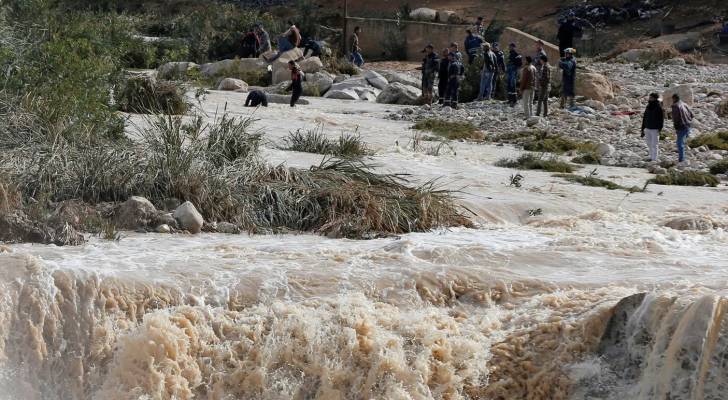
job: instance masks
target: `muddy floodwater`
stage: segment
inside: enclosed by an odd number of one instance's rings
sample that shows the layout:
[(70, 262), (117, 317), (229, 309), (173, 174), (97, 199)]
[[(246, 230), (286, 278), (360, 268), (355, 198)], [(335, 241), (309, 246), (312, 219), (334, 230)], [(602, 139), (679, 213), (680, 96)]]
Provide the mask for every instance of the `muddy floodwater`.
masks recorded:
[[(119, 242), (93, 238), (78, 248), (29, 244), (0, 247), (0, 400), (115, 399), (726, 399), (728, 390), (728, 232), (722, 228), (728, 221), (728, 188), (649, 187), (643, 194), (579, 186), (542, 172), (526, 171), (522, 188), (507, 185), (511, 170), (492, 166), (497, 159), (520, 154), (513, 147), (455, 142), (453, 154), (434, 156), (409, 151), (410, 125), (384, 118), (395, 106), (313, 99), (311, 105), (293, 110), (278, 104), (253, 112), (268, 141), (264, 153), (271, 162), (303, 167), (318, 164), (322, 156), (278, 150), (277, 144), (292, 129), (323, 123), (329, 136), (357, 130), (376, 153), (371, 160), (381, 171), (410, 173), (414, 182), (439, 178), (443, 187), (459, 191), (458, 199), (478, 226), (359, 241), (300, 234), (276, 235), (177, 235), (125, 233)], [(245, 94), (212, 92), (201, 106), (210, 115), (224, 107), (234, 115), (250, 115), (241, 105)], [(651, 176), (644, 170), (604, 167), (599, 175), (628, 186), (643, 184)], [(717, 228), (706, 231), (680, 231), (663, 226), (670, 219), (695, 216), (712, 220)]]

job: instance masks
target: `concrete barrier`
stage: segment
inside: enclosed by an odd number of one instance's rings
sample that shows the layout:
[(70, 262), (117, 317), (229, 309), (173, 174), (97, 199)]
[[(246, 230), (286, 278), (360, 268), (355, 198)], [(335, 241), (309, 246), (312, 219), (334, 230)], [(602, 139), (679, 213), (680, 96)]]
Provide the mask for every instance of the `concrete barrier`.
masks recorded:
[[(536, 43), (540, 38), (534, 36), (514, 28), (508, 27), (504, 31), (500, 38), (499, 42), (502, 50), (507, 54), (508, 47), (510, 43), (515, 43), (519, 52), (523, 57), (528, 56), (534, 57), (536, 53)], [(549, 62), (552, 66), (556, 64), (560, 58), (559, 47), (548, 42), (544, 41), (544, 49), (549, 59)]]

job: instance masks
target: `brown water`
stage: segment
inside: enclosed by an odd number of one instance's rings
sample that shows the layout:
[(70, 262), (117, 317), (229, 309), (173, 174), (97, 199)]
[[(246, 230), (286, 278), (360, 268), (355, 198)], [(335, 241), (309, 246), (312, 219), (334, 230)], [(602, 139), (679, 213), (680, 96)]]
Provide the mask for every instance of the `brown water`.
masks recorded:
[[(0, 399), (535, 399), (718, 399), (726, 393), (728, 348), (725, 293), (728, 265), (724, 255), (727, 234), (719, 229), (708, 234), (684, 233), (654, 226), (632, 215), (601, 212), (495, 229), (444, 231), (362, 242), (307, 236), (249, 236), (203, 235), (195, 237), (132, 234), (117, 243), (94, 240), (79, 248), (22, 245), (9, 247), (0, 259)], [(630, 295), (649, 292), (645, 298)]]

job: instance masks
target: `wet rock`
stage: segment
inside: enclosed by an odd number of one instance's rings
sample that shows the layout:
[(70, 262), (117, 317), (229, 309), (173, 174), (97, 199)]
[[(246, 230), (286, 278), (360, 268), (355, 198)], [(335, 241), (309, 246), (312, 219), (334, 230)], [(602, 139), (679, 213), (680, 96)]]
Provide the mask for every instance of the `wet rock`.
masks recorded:
[(226, 91), (248, 91), (248, 84), (242, 80), (233, 78), (223, 78), (218, 85), (217, 90)]
[(390, 104), (413, 105), (418, 104), (421, 95), (421, 91), (411, 86), (409, 86), (396, 82), (394, 83), (390, 83), (379, 95), (376, 100), (379, 103)]
[(370, 71), (365, 72), (364, 76), (370, 85), (380, 90), (384, 90), (389, 83), (387, 79), (383, 76), (375, 71)]
[(117, 207), (114, 211), (113, 220), (116, 227), (123, 230), (134, 230), (138, 228), (148, 226), (156, 215), (157, 211), (153, 204), (144, 197), (133, 196)]
[(161, 233), (166, 234), (171, 233), (171, 228), (169, 225), (165, 224), (161, 224), (155, 228), (155, 230), (157, 233)]
[(387, 79), (390, 84), (395, 83), (399, 83), (407, 86), (411, 86), (420, 89), (421, 87), (421, 79), (405, 73), (401, 73), (390, 71), (376, 71)]
[(192, 234), (196, 234), (200, 232), (204, 223), (204, 220), (202, 216), (191, 202), (187, 201), (175, 209), (174, 216), (180, 229), (186, 230)]
[(319, 57), (313, 56), (300, 61), (298, 63), (301, 69), (306, 75), (316, 73), (322, 71), (324, 67), (322, 62)]
[(219, 222), (216, 226), (216, 231), (220, 233), (229, 234), (236, 234), (240, 233), (240, 229), (234, 224), (227, 222)]
[(157, 78), (163, 80), (170, 80), (179, 79), (183, 78), (196, 71), (200, 69), (200, 66), (192, 62), (169, 62), (159, 66), (156, 72)]
[(19, 243), (28, 242), (32, 243), (53, 244), (60, 246), (73, 245), (79, 245), (85, 242), (83, 235), (79, 233), (68, 223), (63, 223), (59, 225), (51, 225), (38, 221), (33, 220), (21, 210), (14, 210), (14, 211), (0, 215), (0, 241), (8, 243)]
[(676, 218), (666, 222), (664, 226), (677, 230), (688, 230), (705, 231), (713, 229), (714, 227), (712, 220), (705, 217), (697, 216), (688, 216), (686, 217), (682, 217)]

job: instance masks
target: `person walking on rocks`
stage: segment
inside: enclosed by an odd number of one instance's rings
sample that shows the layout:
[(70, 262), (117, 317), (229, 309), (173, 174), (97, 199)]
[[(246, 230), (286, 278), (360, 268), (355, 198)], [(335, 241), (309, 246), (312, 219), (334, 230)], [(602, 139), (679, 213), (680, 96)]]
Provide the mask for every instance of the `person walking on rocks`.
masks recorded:
[(457, 54), (450, 52), (448, 56), (449, 61), (447, 93), (444, 105), (457, 109), (459, 97), (459, 87), (463, 74), (463, 65), (457, 58)]
[(525, 118), (527, 119), (533, 116), (533, 101), (536, 88), (537, 70), (533, 65), (533, 61), (530, 56), (526, 56), (525, 61), (526, 61), (522, 69), (521, 79), (519, 88), (522, 96), (522, 100)]
[(358, 67), (360, 67), (364, 64), (364, 60), (361, 54), (361, 50), (359, 46), (359, 35), (361, 32), (361, 28), (358, 26), (354, 28), (354, 32), (351, 39), (351, 59), (352, 63)]
[(493, 97), (494, 77), (498, 69), (496, 55), (491, 50), (491, 45), (486, 42), (483, 46), (484, 51), (483, 53), (484, 63), (481, 74), (480, 89), (477, 101), (489, 100)]
[(522, 56), (517, 51), (515, 43), (510, 43), (509, 48), (509, 52), (507, 68), (507, 81), (508, 101), (513, 108), (517, 102), (518, 76), (519, 69), (523, 66)]
[(290, 102), (290, 106), (294, 107), (301, 96), (303, 92), (303, 88), (302, 84), (303, 78), (303, 73), (299, 65), (295, 61), (291, 60), (288, 64), (291, 72), (292, 90), (292, 94)]
[(439, 61), (438, 84), (438, 103), (443, 106), (447, 92), (448, 77), (449, 67), (449, 61), (448, 57), (449, 53), (449, 49), (446, 48), (442, 50), (442, 55)]
[(422, 96), (424, 104), (432, 105), (435, 76), (439, 68), (439, 61), (437, 55), (434, 51), (434, 48), (432, 44), (428, 44), (422, 52), (426, 54), (422, 62), (422, 79), (421, 83), (422, 87)]
[(548, 117), (548, 100), (550, 91), (551, 79), (551, 69), (548, 63), (548, 58), (545, 54), (540, 56), (538, 61), (539, 65), (537, 72), (537, 92), (538, 94), (536, 115), (540, 117), (542, 108), (543, 106), (543, 117)]
[(472, 30), (468, 29), (466, 31), (467, 35), (464, 42), (464, 46), (468, 57), (468, 64), (472, 64), (475, 60), (482, 45), (483, 41), (482, 37), (477, 35), (473, 34)]
[(677, 136), (677, 140), (676, 142), (678, 154), (678, 160), (681, 164), (685, 162), (685, 141), (689, 136), (694, 115), (686, 103), (681, 100), (678, 94), (673, 94), (672, 98), (673, 102), (671, 109), (671, 115)]
[(574, 106), (576, 79), (576, 61), (573, 55), (575, 50), (571, 48), (564, 49), (565, 57), (560, 60), (559, 67), (562, 71), (562, 85), (560, 105), (562, 109), (565, 108), (567, 101), (570, 107)]
[(664, 114), (658, 93), (650, 93), (648, 103), (643, 116), (641, 131), (641, 137), (645, 138), (648, 148), (650, 161), (657, 161), (659, 154), (659, 140), (660, 132), (663, 128), (664, 124)]

